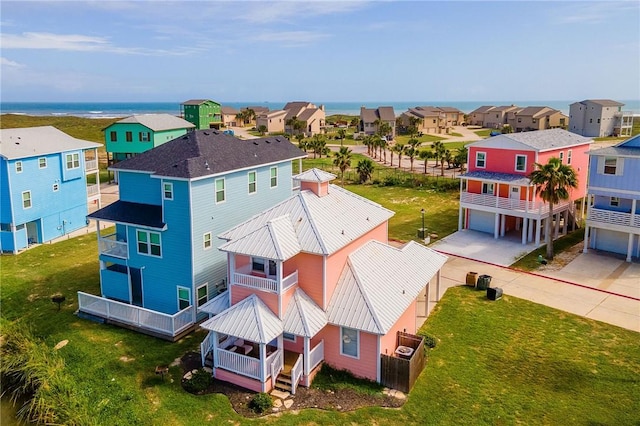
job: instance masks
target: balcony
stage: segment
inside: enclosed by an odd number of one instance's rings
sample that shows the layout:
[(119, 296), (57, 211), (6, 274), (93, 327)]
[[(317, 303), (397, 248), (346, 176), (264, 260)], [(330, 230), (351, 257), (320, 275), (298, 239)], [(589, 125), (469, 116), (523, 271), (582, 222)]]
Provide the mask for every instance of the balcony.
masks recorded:
[(607, 225), (618, 228), (623, 227), (637, 228), (635, 229), (640, 233), (640, 214), (634, 214), (621, 212), (597, 208), (589, 206), (587, 214), (587, 221), (590, 226)]
[(124, 259), (128, 259), (128, 244), (126, 240), (114, 233), (109, 235), (104, 236), (100, 236), (98, 240), (99, 248), (99, 255), (106, 255), (110, 256)]
[(260, 276), (252, 275), (248, 267), (243, 269), (238, 270), (232, 274), (232, 284), (239, 285), (263, 291), (274, 293), (285, 290), (298, 283), (298, 272), (297, 270), (282, 279), (280, 283), (277, 279), (266, 278)]
[(99, 197), (100, 193), (100, 188), (98, 184), (89, 184), (91, 185), (87, 185), (87, 197), (90, 199)]
[(89, 172), (90, 171), (94, 171), (98, 170), (98, 160), (96, 159), (85, 159), (85, 171)]
[[(510, 211), (532, 215), (542, 216), (548, 214), (550, 206), (546, 203), (507, 198), (503, 197), (498, 197), (494, 195), (466, 192), (462, 192), (460, 198), (460, 203), (469, 205), (486, 207), (490, 211)], [(554, 206), (554, 212), (559, 212), (565, 210), (571, 206), (572, 201), (564, 201)]]

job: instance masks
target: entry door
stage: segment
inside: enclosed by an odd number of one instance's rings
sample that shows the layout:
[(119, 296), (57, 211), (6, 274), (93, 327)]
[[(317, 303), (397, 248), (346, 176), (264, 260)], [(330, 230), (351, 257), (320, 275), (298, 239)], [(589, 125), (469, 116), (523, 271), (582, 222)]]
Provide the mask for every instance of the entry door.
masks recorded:
[(143, 306), (142, 295), (142, 277), (141, 270), (137, 268), (130, 268), (131, 290), (131, 298), (132, 296), (131, 304), (138, 306)]
[(510, 198), (520, 200), (520, 193), (521, 187), (519, 186), (511, 186), (510, 189)]

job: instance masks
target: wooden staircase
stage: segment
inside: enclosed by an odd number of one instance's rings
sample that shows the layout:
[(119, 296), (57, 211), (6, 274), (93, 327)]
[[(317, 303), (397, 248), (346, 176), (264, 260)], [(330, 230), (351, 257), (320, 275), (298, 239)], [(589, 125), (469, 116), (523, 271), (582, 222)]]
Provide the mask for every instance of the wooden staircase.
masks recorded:
[(291, 370), (287, 372), (282, 371), (276, 378), (275, 388), (279, 390), (284, 391), (291, 393), (292, 391), (292, 379), (290, 374)]

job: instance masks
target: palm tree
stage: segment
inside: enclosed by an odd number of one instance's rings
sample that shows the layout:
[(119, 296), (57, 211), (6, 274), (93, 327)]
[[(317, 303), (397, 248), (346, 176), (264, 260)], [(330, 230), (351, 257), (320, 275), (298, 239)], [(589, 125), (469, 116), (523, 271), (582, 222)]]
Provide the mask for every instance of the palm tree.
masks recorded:
[[(384, 164), (385, 162), (386, 164), (386, 157), (388, 145), (389, 145), (387, 140), (383, 138), (381, 138), (378, 143), (378, 145), (381, 151), (380, 157)], [(384, 158), (383, 160), (383, 156), (384, 154)]]
[(257, 130), (261, 136), (264, 136), (266, 134), (267, 130), (267, 126), (263, 125), (259, 125), (261, 126), (258, 126)]
[(394, 149), (398, 156), (398, 167), (401, 168), (402, 164), (401, 165), (402, 156), (404, 153), (406, 148), (405, 144), (400, 143), (396, 143), (396, 145), (394, 145)]
[(560, 159), (553, 157), (544, 165), (538, 163), (534, 163), (535, 170), (529, 176), (530, 182), (536, 186), (536, 194), (540, 196), (544, 202), (549, 203), (549, 212), (547, 220), (545, 222), (545, 241), (547, 245), (546, 254), (547, 259), (552, 260), (554, 255), (553, 244), (553, 240), (551, 237), (550, 228), (553, 217), (553, 206), (558, 203), (569, 198), (571, 188), (578, 188), (578, 183), (577, 174), (571, 166), (563, 164)]
[(342, 128), (340, 128), (337, 133), (340, 138), (341, 142), (341, 146), (343, 146), (343, 142), (345, 138), (346, 134), (346, 129)]
[(465, 165), (467, 161), (468, 153), (468, 148), (464, 147), (461, 148), (460, 149), (459, 147), (454, 155), (453, 163), (454, 161), (454, 167), (459, 167), (461, 170), (462, 173), (465, 169)]
[(300, 131), (306, 126), (305, 122), (300, 120), (295, 116), (293, 116), (293, 117), (287, 120), (286, 120), (285, 124), (290, 127), (291, 127), (293, 135), (294, 134), (300, 133)]
[(360, 183), (364, 183), (371, 178), (374, 170), (374, 163), (370, 159), (366, 158), (359, 161), (356, 167), (356, 170), (360, 178)]
[(344, 174), (347, 168), (349, 168), (351, 164), (352, 152), (349, 148), (343, 146), (336, 152), (334, 152), (334, 157), (333, 164), (339, 168), (341, 172), (341, 178), (342, 186), (344, 186)]
[(432, 143), (432, 149), (434, 150), (436, 163), (435, 165), (438, 166), (439, 161), (441, 160), (444, 155), (444, 151), (446, 150), (442, 141), (439, 140)]
[(314, 159), (316, 158), (316, 154), (320, 154), (319, 155), (321, 159), (323, 154), (327, 154), (328, 150), (326, 146), (326, 141), (324, 137), (320, 135), (314, 135), (311, 141), (309, 146), (313, 151)]
[(422, 123), (422, 119), (419, 118), (414, 116), (410, 116), (412, 117), (409, 117), (409, 126), (408, 131), (412, 139), (418, 134), (418, 125)]
[(430, 149), (426, 149), (419, 152), (419, 158), (424, 161), (424, 174), (427, 174), (427, 166), (428, 160), (429, 158), (433, 158), (433, 153)]
[(420, 143), (421, 142), (417, 139), (413, 138), (408, 141), (409, 146), (405, 149), (405, 154), (409, 157), (410, 161), (410, 171), (413, 172), (414, 162), (415, 157), (419, 155), (418, 145), (419, 147)]

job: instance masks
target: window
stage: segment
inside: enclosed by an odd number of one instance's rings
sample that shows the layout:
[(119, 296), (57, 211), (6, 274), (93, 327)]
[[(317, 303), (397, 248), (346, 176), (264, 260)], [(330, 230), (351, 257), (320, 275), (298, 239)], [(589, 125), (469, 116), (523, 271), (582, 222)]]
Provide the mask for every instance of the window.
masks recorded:
[(482, 193), (485, 194), (493, 195), (494, 193), (494, 184), (492, 183), (486, 183), (486, 182), (482, 184)]
[(16, 161), (15, 166), (16, 173), (20, 173), (24, 170), (23, 169), (22, 161)]
[(132, 142), (132, 133), (131, 131), (127, 131), (125, 135), (126, 137), (126, 142)]
[[(258, 272), (267, 273), (266, 267), (267, 263), (266, 259), (261, 258), (257, 258), (253, 257), (252, 260), (252, 270)], [(272, 276), (276, 276), (276, 262), (272, 260), (268, 260), (268, 275)]]
[(597, 121), (598, 125), (600, 122), (600, 118), (598, 118)]
[(208, 286), (209, 285), (205, 284), (197, 288), (197, 306), (199, 307), (206, 303), (208, 300)]
[(221, 179), (216, 179), (215, 182), (215, 199), (216, 203), (220, 203), (225, 201), (225, 182), (223, 178)]
[(527, 157), (524, 155), (516, 155), (516, 159), (515, 170), (521, 172), (527, 171), (526, 170), (526, 163)]
[(79, 159), (79, 154), (77, 153), (74, 153), (70, 154), (66, 154), (66, 168), (69, 169), (74, 169), (79, 168), (80, 164)]
[(117, 142), (117, 132), (115, 131), (111, 131), (110, 134), (110, 141), (113, 142)]
[(271, 188), (277, 187), (278, 181), (278, 168), (276, 167), (271, 167), (270, 172), (270, 184)]
[(344, 327), (341, 327), (341, 354), (353, 357), (359, 357), (359, 347), (358, 342), (359, 334), (358, 330)]
[(521, 116), (520, 118), (519, 116), (517, 122), (520, 123), (522, 122)]
[(190, 306), (190, 291), (188, 288), (184, 287), (178, 287), (178, 308), (180, 311)]
[(593, 123), (593, 119), (590, 119), (589, 122), (590, 124)]
[(44, 157), (42, 157), (38, 159), (39, 168), (42, 169), (47, 167), (47, 159)]
[(163, 183), (163, 198), (166, 200), (173, 200), (173, 184), (171, 183)]
[(613, 207), (617, 207), (620, 205), (620, 201), (619, 197), (610, 197), (610, 206)]
[(139, 141), (143, 142), (147, 142), (150, 141), (150, 132), (139, 132)]
[(572, 150), (568, 150), (567, 153), (567, 164), (570, 165), (572, 160)]
[(137, 237), (138, 253), (150, 255), (155, 256), (161, 256), (161, 239), (159, 233), (139, 230), (137, 232)]
[(533, 124), (537, 123), (537, 119), (533, 118), (535, 119), (532, 119), (532, 123), (535, 123)]
[(604, 164), (604, 174), (615, 175), (616, 175), (617, 161), (618, 160), (614, 157), (605, 157)]
[(203, 235), (203, 247), (206, 251), (206, 249), (210, 249), (212, 246), (212, 233), (210, 232), (208, 232)]
[(476, 167), (479, 168), (485, 168), (486, 162), (486, 153), (484, 152), (476, 152)]
[(296, 335), (290, 333), (284, 332), (283, 335), (283, 339), (288, 341), (295, 342), (296, 340)]
[(257, 189), (257, 183), (256, 181), (257, 177), (257, 173), (254, 171), (252, 171), (248, 173), (248, 188), (249, 194), (255, 193)]
[(564, 152), (560, 152), (559, 155), (560, 164), (561, 163), (563, 163), (564, 157)]
[(59, 184), (58, 183), (54, 183), (52, 186), (53, 193), (54, 192), (58, 192), (59, 188)]
[(22, 197), (23, 209), (27, 209), (32, 207), (31, 191), (25, 191), (23, 192), (22, 193)]

